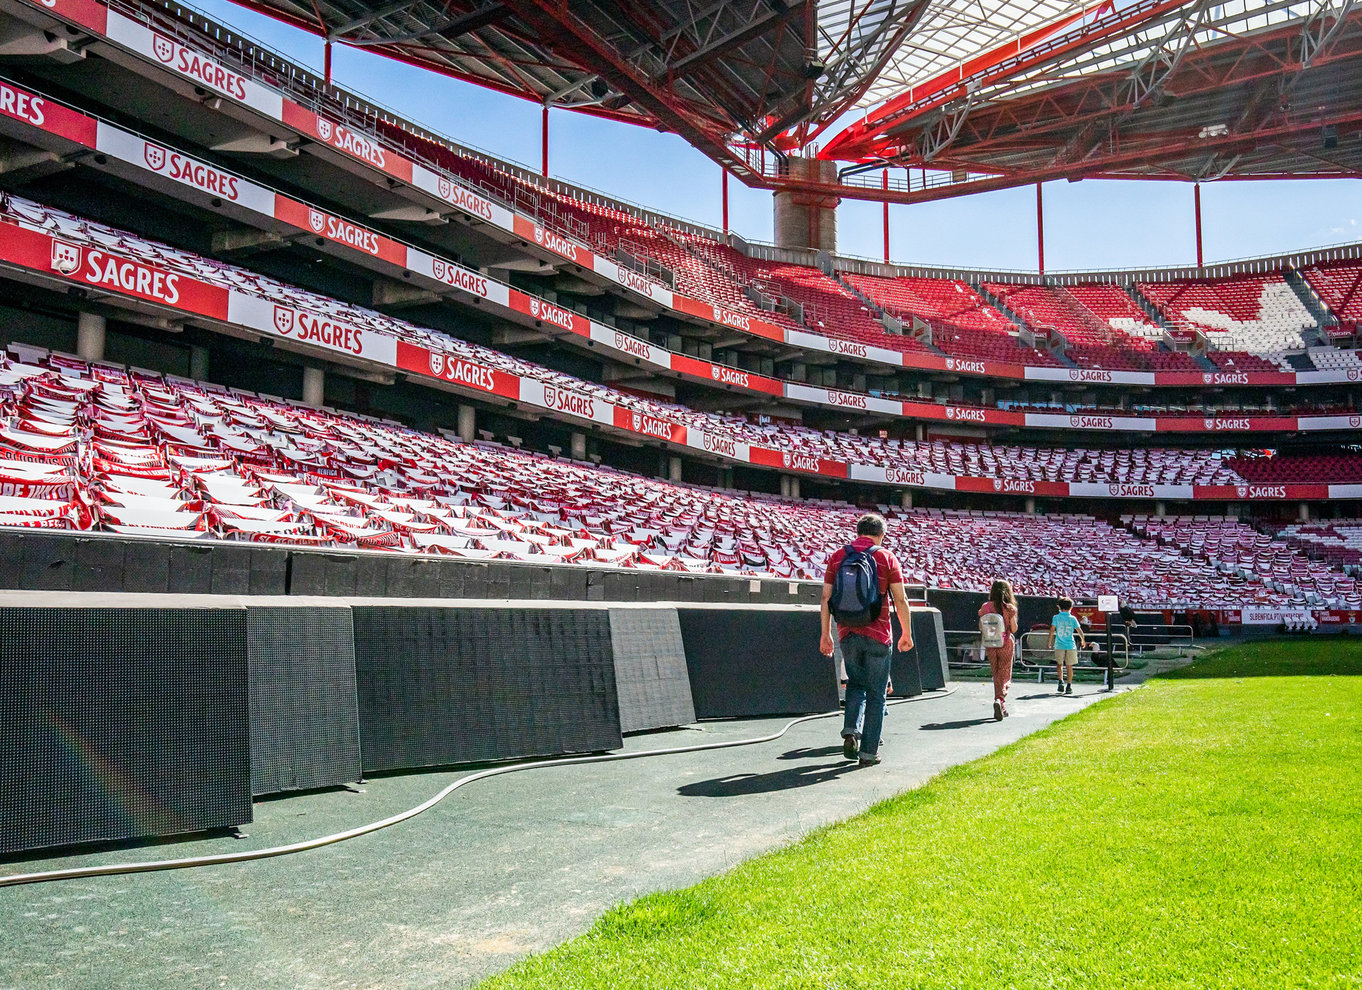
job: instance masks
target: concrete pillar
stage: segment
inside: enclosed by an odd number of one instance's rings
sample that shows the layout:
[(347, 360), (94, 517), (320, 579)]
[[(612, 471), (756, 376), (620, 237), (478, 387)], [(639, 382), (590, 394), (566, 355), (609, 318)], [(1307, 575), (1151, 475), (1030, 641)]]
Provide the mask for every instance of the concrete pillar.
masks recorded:
[[(778, 192), (774, 197), (774, 228), (776, 245), (785, 248), (810, 248), (836, 253), (837, 224), (836, 210), (839, 200), (834, 194), (800, 191), (796, 192)], [(791, 156), (787, 161), (789, 173), (792, 177), (826, 183), (830, 186), (836, 183), (837, 162)]]
[(732, 467), (720, 467), (718, 474), (718, 487), (731, 490), (734, 486), (734, 472)]
[(1303, 501), (1298, 504), (1298, 521), (1302, 523), (1309, 523), (1311, 514), (1309, 503)]
[(207, 381), (209, 373), (209, 352), (206, 347), (195, 345), (190, 347), (189, 377), (196, 381)]
[(1155, 506), (1155, 514), (1157, 518), (1164, 518), (1166, 515), (1166, 507), (1164, 501), (1156, 501)]
[(801, 497), (800, 492), (800, 479), (796, 476), (789, 476), (788, 482), (789, 498), (794, 499), (798, 499)]
[(911, 490), (905, 490), (901, 493), (900, 502), (900, 507), (906, 510), (913, 508), (913, 494)]
[(924, 425), (918, 422), (915, 426), (915, 437), (916, 441), (921, 442), (924, 440), (925, 432)]
[(1036, 505), (1035, 498), (1029, 495), (1025, 500), (1025, 512), (1029, 514), (1035, 514), (1036, 510)]
[(77, 355), (84, 361), (102, 361), (105, 355), (106, 321), (104, 317), (91, 312), (82, 312), (78, 314), (77, 337)]
[(315, 407), (321, 407), (324, 403), (325, 372), (321, 368), (313, 366), (305, 366), (303, 372), (303, 400), (304, 404)]
[(580, 432), (573, 432), (570, 437), (570, 448), (571, 458), (575, 460), (582, 461), (586, 460), (587, 452), (586, 435)]
[(668, 477), (670, 481), (678, 483), (682, 482), (682, 459), (678, 456), (670, 456), (669, 463)]
[(474, 406), (461, 404), (457, 411), (457, 433), (461, 440), (472, 443), (476, 438), (476, 411)]

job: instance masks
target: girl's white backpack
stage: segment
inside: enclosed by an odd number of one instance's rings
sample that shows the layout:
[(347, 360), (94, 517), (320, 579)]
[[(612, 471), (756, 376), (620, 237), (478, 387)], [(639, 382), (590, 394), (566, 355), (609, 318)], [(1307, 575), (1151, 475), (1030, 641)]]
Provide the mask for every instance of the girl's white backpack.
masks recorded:
[(979, 620), (979, 625), (982, 636), (982, 644), (984, 648), (1002, 648), (1005, 642), (1006, 632), (1003, 616), (995, 612), (982, 615)]

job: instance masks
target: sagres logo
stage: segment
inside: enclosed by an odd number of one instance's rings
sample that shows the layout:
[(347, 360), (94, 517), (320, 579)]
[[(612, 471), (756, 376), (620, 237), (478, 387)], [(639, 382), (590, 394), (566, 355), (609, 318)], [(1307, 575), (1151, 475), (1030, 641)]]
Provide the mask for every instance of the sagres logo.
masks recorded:
[(442, 377), (444, 372), (445, 364), (445, 356), (443, 352), (432, 350), (429, 353), (429, 366), (432, 374), (437, 377)]
[(333, 134), (333, 126), (330, 121), (320, 117), (316, 118), (316, 127), (318, 135), (324, 141), (329, 142)]
[(616, 349), (646, 360), (652, 360), (651, 347), (647, 342), (615, 330), (613, 335), (614, 345)]
[(636, 411), (632, 413), (631, 422), (632, 430), (636, 432), (640, 431), (643, 419), (642, 414)]
[(1354, 382), (1358, 381), (1361, 376), (1362, 378), (1362, 369), (1354, 368), (1350, 368), (1347, 372), (1347, 377), (1349, 381)]
[(308, 214), (309, 225), (314, 232), (320, 233), (325, 229), (326, 223), (326, 219), (325, 215), (314, 209), (309, 209)]
[(995, 491), (1001, 491), (1003, 487), (1003, 483), (1001, 479), (994, 478), (993, 481), (993, 487)]
[(447, 177), (439, 176), (437, 179), (437, 191), (439, 196), (444, 199), (449, 199), (453, 191), (453, 184)]
[[(571, 391), (546, 385), (543, 389), (544, 403), (547, 408), (590, 419), (595, 417), (594, 398)], [(634, 429), (639, 430), (640, 415), (634, 412), (633, 417)]]
[(63, 274), (72, 274), (80, 268), (82, 262), (83, 252), (81, 247), (64, 241), (54, 240), (52, 244), (51, 265), (54, 270)]
[(791, 453), (787, 451), (782, 453), (782, 457), (783, 465), (787, 468), (791, 466), (792, 460)]
[(536, 298), (531, 297), (530, 304), (531, 315), (538, 318), (540, 314), (540, 301)]
[(1082, 368), (1084, 369), (1071, 369), (1068, 373), (1069, 380), (1077, 382), (1101, 382), (1108, 383), (1112, 381), (1112, 375), (1110, 371)]
[(1203, 384), (1209, 385), (1213, 382), (1214, 376), (1211, 374), (1207, 373), (1203, 375)]
[(1241, 486), (1236, 486), (1236, 493), (1239, 498), (1244, 498), (1248, 495), (1248, 490), (1247, 486), (1239, 485)]
[(954, 368), (955, 362), (953, 358), (947, 357), (945, 360), (945, 365), (947, 370), (953, 370)]
[(534, 236), (536, 243), (543, 245), (544, 237), (545, 232), (543, 228), (536, 225), (534, 228)]
[(1215, 430), (1215, 420), (1211, 418), (1207, 418), (1203, 420), (1203, 426), (1205, 430)]
[(1350, 427), (1355, 429), (1361, 427), (1362, 427), (1362, 416), (1350, 416), (1349, 421)]
[(160, 172), (164, 169), (167, 159), (166, 150), (162, 147), (149, 142), (144, 142), (144, 158), (147, 164), (153, 171)]
[(1109, 429), (1113, 428), (1114, 422), (1113, 418), (1108, 416), (1096, 416), (1072, 415), (1069, 419), (1070, 426), (1076, 428), (1088, 428)]
[(1109, 494), (1114, 497), (1120, 495), (1121, 489), (1121, 484), (1113, 483), (1109, 485)]
[(153, 35), (153, 39), (152, 46), (155, 57), (160, 61), (167, 64), (171, 63), (175, 54), (175, 44), (169, 39), (158, 33)]
[(702, 445), (704, 450), (730, 457), (737, 457), (737, 445), (735, 441), (729, 438), (716, 436), (706, 432), (702, 436)]
[(919, 470), (890, 467), (886, 469), (886, 481), (891, 484), (900, 484), (921, 486), (925, 485), (925, 473)]
[(953, 407), (947, 407), (946, 414), (948, 419), (954, 419), (956, 414), (956, 409)]
[(291, 308), (276, 304), (274, 307), (273, 318), (275, 329), (281, 334), (287, 335), (292, 332), (295, 322), (295, 311)]
[(432, 272), (435, 278), (444, 282), (448, 270), (446, 263), (443, 259), (437, 257), (432, 259)]

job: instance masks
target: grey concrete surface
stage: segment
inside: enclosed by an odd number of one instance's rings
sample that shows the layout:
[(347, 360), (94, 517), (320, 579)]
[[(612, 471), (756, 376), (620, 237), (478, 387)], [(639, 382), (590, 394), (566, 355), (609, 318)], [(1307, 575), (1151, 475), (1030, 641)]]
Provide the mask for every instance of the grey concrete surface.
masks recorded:
[[(595, 765), (537, 769), (476, 782), (406, 824), (320, 850), (246, 864), (0, 888), (0, 988), (293, 989), (462, 987), (586, 930), (605, 909), (646, 892), (688, 885), (921, 783), (950, 766), (973, 760), (1107, 696), (1095, 685), (1077, 685), (1073, 697), (1057, 697), (1052, 683), (1014, 685), (1013, 716), (998, 724), (991, 716), (989, 684), (963, 681), (950, 691), (893, 705), (887, 722), (881, 766), (856, 769), (841, 759), (838, 717), (795, 726), (779, 741), (740, 748)], [(362, 825), (420, 803), (466, 771), (395, 775), (369, 780), (361, 793), (337, 790), (260, 802), (246, 839), (221, 836), (80, 855), (0, 861), (0, 875), (71, 866), (174, 858), (279, 845)], [(761, 736), (776, 731), (787, 719), (725, 721), (629, 738), (625, 748), (634, 751)]]

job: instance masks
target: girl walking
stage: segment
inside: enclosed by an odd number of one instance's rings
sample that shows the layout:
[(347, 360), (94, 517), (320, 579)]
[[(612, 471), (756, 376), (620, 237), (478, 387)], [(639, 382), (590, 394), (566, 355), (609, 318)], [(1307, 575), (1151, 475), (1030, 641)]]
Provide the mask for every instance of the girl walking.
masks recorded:
[(992, 673), (994, 692), (993, 711), (995, 720), (1001, 720), (1009, 714), (1006, 708), (1006, 701), (1011, 679), (1019, 608), (1009, 581), (998, 579), (992, 583), (989, 598), (979, 609), (979, 626), (986, 654)]

